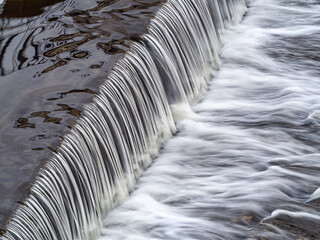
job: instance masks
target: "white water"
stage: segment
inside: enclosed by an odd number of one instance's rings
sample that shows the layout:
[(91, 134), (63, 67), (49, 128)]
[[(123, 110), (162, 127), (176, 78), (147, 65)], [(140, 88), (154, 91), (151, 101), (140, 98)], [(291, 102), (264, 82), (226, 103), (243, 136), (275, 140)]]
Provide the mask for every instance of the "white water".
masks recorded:
[(229, 240), (244, 239), (273, 239), (277, 240), (308, 239), (320, 239), (319, 199), (320, 195), (320, 78), (320, 6), (318, 0), (254, 0), (242, 25), (227, 30), (222, 51), (222, 67), (212, 82), (205, 97), (191, 109), (186, 105), (176, 105), (173, 110), (179, 115), (186, 115), (185, 119), (179, 122), (177, 134), (166, 144), (152, 166), (143, 174), (131, 195), (121, 206), (111, 211), (104, 221), (103, 235), (98, 240), (151, 240), (202, 239), (206, 240), (225, 239)]
[(17, 209), (8, 224), (3, 238), (13, 240), (49, 240), (94, 239), (100, 232), (104, 215), (114, 207), (120, 204), (128, 195), (138, 178), (158, 153), (161, 146), (176, 130), (173, 116), (183, 115), (184, 111), (179, 111), (179, 106), (186, 106), (197, 101), (207, 87), (208, 80), (213, 70), (218, 68), (219, 59), (218, 54), (221, 50), (220, 35), (226, 25), (239, 21), (246, 10), (245, 0), (223, 0), (219, 2), (212, 0), (169, 0), (158, 12), (149, 27), (149, 32), (142, 36), (142, 41), (133, 43), (124, 57), (118, 61), (93, 101), (85, 106), (85, 110), (78, 122), (65, 137), (57, 152), (43, 167), (30, 190), (30, 195)]

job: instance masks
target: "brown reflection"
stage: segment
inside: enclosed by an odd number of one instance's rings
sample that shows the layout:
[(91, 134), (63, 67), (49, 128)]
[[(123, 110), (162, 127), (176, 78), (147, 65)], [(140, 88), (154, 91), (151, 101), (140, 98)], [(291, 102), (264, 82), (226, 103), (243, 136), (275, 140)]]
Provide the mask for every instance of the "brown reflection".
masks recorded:
[(23, 201), (15, 201), (19, 204), (22, 205), (27, 206)]
[(81, 111), (75, 108), (73, 108), (69, 106), (66, 104), (56, 104), (62, 108), (58, 109), (54, 110), (55, 111), (67, 111), (67, 113), (76, 117), (80, 117), (81, 115)]
[(59, 2), (63, 2), (65, 0), (7, 0), (5, 6), (4, 5), (4, 10), (2, 14), (0, 14), (0, 17), (14, 18), (29, 17), (37, 16), (43, 13), (44, 12), (43, 8), (54, 4)]
[(67, 61), (62, 60), (60, 61), (59, 61), (53, 65), (43, 70), (42, 73), (46, 73), (55, 69), (56, 68), (61, 67), (59, 66), (63, 66), (67, 64)]
[(94, 24), (100, 22), (101, 22), (106, 19), (103, 17), (94, 16), (90, 15), (89, 10), (84, 11), (80, 10), (74, 10), (67, 13), (66, 12), (66, 16), (72, 17), (74, 22), (76, 23), (85, 24)]
[(45, 149), (40, 147), (38, 148), (32, 148), (33, 151), (41, 151)]
[[(62, 118), (51, 117), (47, 115), (51, 113), (50, 111), (41, 111), (39, 112), (35, 112), (31, 114), (29, 118), (33, 118), (37, 117), (45, 119), (43, 121), (43, 122), (48, 123), (61, 124), (61, 122)], [(79, 117), (81, 116), (81, 110), (74, 108), (73, 108), (66, 104), (56, 104), (61, 108), (53, 110), (56, 112), (62, 111), (66, 111), (67, 113), (68, 114), (78, 118)], [(29, 123), (29, 120), (26, 118), (20, 118), (16, 121), (15, 126), (17, 128), (35, 128), (35, 123)], [(29, 139), (30, 141), (34, 141), (37, 139), (47, 139), (46, 135), (42, 134), (40, 134), (36, 136)], [(54, 135), (53, 137), (58, 137), (58, 135)]]
[(87, 89), (74, 89), (67, 92), (65, 92), (59, 93), (64, 96), (71, 93), (86, 93), (93, 94), (97, 94), (97, 92), (86, 88)]
[(84, 58), (88, 56), (89, 54), (89, 53), (85, 51), (80, 51), (82, 52), (74, 53), (73, 56), (75, 58)]
[(47, 115), (51, 112), (46, 111), (43, 111), (39, 112), (35, 112), (31, 114), (31, 117), (37, 117), (44, 118), (44, 121), (42, 122), (48, 122), (56, 124), (60, 124), (60, 123), (62, 119), (60, 118), (50, 117)]
[[(43, 122), (48, 123), (61, 124), (61, 122), (62, 118), (51, 117), (47, 115), (51, 113), (50, 111), (38, 111), (40, 112), (35, 112), (31, 114), (29, 118), (36, 118), (34, 117), (44, 118)], [(66, 111), (68, 115), (69, 114), (77, 118), (81, 116), (81, 110), (74, 108), (73, 108), (66, 104), (56, 104), (61, 108), (53, 110), (56, 112), (61, 111)], [(15, 123), (15, 127), (18, 128), (35, 128), (35, 123), (30, 123), (28, 119), (28, 118), (19, 118)], [(48, 139), (47, 135), (42, 134), (40, 134), (36, 136), (29, 139), (31, 141), (33, 141), (41, 139)], [(60, 137), (57, 135), (53, 135), (53, 137)], [(61, 93), (64, 94), (68, 94), (66, 93)]]
[(16, 121), (15, 126), (15, 127), (20, 128), (35, 128), (35, 124), (33, 123), (29, 123), (27, 118), (20, 118)]
[(99, 17), (92, 16), (88, 14), (89, 15), (83, 16), (77, 16), (73, 17), (75, 23), (89, 24), (93, 24), (98, 22), (103, 19)]
[(51, 17), (53, 18), (49, 18), (48, 21), (49, 22), (54, 22), (58, 20), (60, 18), (56, 17)]
[(53, 97), (51, 98), (46, 99), (49, 101), (54, 101), (59, 99), (60, 98), (56, 98)]
[[(87, 89), (74, 89), (67, 92), (63, 92), (58, 94), (61, 96), (54, 98), (55, 97), (51, 98), (46, 99), (49, 101), (53, 101), (64, 98), (67, 95), (73, 93), (86, 93), (93, 94), (93, 95), (97, 94), (97, 92), (86, 88)], [(99, 66), (98, 64), (97, 66)]]
[(97, 45), (98, 49), (104, 50), (103, 51), (107, 54), (111, 54), (121, 53), (125, 53), (125, 50), (121, 49), (114, 45), (120, 44), (118, 45), (122, 45), (126, 47), (130, 47), (122, 40), (113, 40), (107, 43), (99, 42)]
[(90, 68), (93, 69), (97, 69), (101, 67), (100, 65), (91, 65)]
[[(81, 40), (68, 43), (45, 52), (44, 51), (44, 56), (49, 57), (53, 57), (61, 53), (73, 50), (77, 48), (87, 42), (96, 38), (97, 38), (97, 36), (93, 36), (89, 33), (83, 34), (78, 33), (80, 34), (75, 34), (63, 36), (59, 36), (58, 39), (60, 39), (64, 37), (68, 40), (72, 39), (76, 37), (82, 36), (85, 37)], [(49, 40), (52, 42), (60, 41), (56, 39), (58, 38), (54, 38), (54, 39)]]
[(88, 34), (82, 33), (77, 32), (77, 33), (72, 34), (60, 35), (62, 36), (55, 37), (49, 40), (52, 42), (59, 42), (64, 41), (71, 40), (77, 37), (88, 37)]
[(43, 134), (39, 134), (29, 139), (29, 141), (40, 141), (45, 139), (56, 138), (60, 138), (62, 141), (63, 137), (60, 136), (55, 134), (49, 134), (47, 135)]

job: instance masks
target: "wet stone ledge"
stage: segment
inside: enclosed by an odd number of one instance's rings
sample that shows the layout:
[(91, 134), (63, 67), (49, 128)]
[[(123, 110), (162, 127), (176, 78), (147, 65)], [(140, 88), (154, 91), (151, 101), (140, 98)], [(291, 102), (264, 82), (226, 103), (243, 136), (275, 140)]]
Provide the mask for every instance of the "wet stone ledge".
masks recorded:
[(138, 40), (140, 35), (146, 32), (150, 20), (166, 0), (107, 0), (103, 1), (83, 0), (78, 1), (72, 0), (33, 0), (29, 1), (19, 0), (7, 0), (3, 12), (0, 16), (0, 194), (0, 228), (4, 229), (7, 221), (11, 214), (24, 200), (28, 195), (28, 191), (39, 170), (50, 157), (52, 152), (56, 152), (64, 136), (72, 127), (81, 115), (84, 104), (88, 103), (96, 93), (117, 60), (123, 56), (132, 42)]

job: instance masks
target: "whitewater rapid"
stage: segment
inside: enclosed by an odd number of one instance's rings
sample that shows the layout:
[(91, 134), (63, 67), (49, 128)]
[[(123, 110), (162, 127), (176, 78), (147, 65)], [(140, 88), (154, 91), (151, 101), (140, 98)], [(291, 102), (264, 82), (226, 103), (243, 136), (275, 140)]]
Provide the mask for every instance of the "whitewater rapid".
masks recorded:
[(320, 239), (319, 199), (320, 195), (320, 75), (320, 6), (318, 0), (256, 0), (251, 3), (244, 21), (240, 24), (226, 30), (221, 58), (221, 67), (213, 79), (205, 96), (193, 108), (183, 105), (174, 108), (177, 114), (184, 114), (184, 119), (177, 124), (178, 131), (174, 137), (167, 142), (153, 164), (142, 176), (128, 199), (106, 216), (101, 240), (199, 239), (209, 240), (220, 239)]

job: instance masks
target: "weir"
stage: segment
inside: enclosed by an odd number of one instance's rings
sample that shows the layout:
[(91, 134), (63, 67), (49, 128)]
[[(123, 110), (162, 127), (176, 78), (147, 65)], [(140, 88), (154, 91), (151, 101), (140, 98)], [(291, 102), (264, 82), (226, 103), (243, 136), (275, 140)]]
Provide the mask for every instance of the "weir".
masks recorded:
[(61, 144), (53, 155), (39, 171), (26, 199), (20, 204), (7, 223), (2, 239), (60, 239), (93, 239), (98, 236), (102, 227), (102, 219), (109, 210), (118, 205), (127, 197), (137, 179), (157, 155), (163, 143), (175, 133), (175, 109), (182, 105), (193, 105), (206, 89), (210, 76), (219, 68), (221, 43), (220, 36), (228, 25), (240, 21), (246, 10), (246, 0), (167, 0), (156, 13), (147, 28), (147, 32), (138, 37), (130, 46), (124, 56), (115, 63), (107, 77), (90, 103), (86, 104), (82, 114), (70, 131), (63, 139)]

